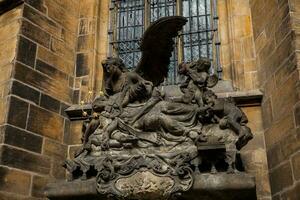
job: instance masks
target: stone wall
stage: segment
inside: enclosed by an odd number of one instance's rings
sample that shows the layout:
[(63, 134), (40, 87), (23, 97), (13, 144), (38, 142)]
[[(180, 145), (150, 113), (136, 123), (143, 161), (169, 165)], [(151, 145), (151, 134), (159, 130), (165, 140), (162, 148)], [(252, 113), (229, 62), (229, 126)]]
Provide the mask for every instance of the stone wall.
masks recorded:
[[(98, 95), (102, 89), (102, 68), (101, 61), (107, 58), (108, 46), (109, 8), (109, 4), (110, 0), (79, 0), (80, 7), (79, 16), (79, 21), (78, 40), (76, 48), (76, 70), (74, 86), (74, 93), (73, 104), (90, 103), (94, 97)], [(75, 121), (71, 123), (70, 129), (71, 128), (70, 132), (72, 133), (68, 139), (68, 156), (73, 157), (75, 152), (81, 145), (81, 135), (82, 121)]]
[[(1, 133), (0, 138), (1, 145), (0, 170), (0, 199), (31, 199), (43, 197), (44, 186), (52, 179), (65, 179), (65, 171), (61, 166), (67, 155), (72, 155), (81, 142), (81, 130), (82, 122), (70, 122), (63, 111), (70, 105), (90, 101), (98, 94), (102, 87), (102, 77), (101, 60), (107, 57), (108, 43), (107, 39), (109, 10), (109, 0), (25, 0), (21, 6), (5, 13), (0, 16), (0, 43), (2, 51), (0, 55), (0, 92), (1, 96), (0, 107), (3, 111), (0, 116)], [(10, 5), (7, 0), (2, 0), (6, 5)]]
[[(64, 113), (64, 109), (73, 103), (73, 85), (75, 78), (75, 49), (77, 41), (78, 19), (79, 4), (77, 0), (27, 0), (21, 6), (5, 13), (0, 16), (0, 23), (1, 51), (0, 55), (1, 85), (1, 110), (5, 110), (1, 118), (1, 128), (0, 191), (1, 199), (32, 199), (43, 196), (43, 187), (50, 179), (65, 179), (65, 171), (61, 165), (67, 155), (67, 147), (70, 123)], [(4, 114), (7, 108), (7, 115)]]
[[(109, 8), (109, 0), (25, 0), (24, 4), (0, 15), (0, 88), (0, 141), (1, 145), (0, 158), (0, 199), (31, 199), (42, 197), (42, 189), (49, 180), (56, 178), (65, 178), (65, 172), (60, 164), (67, 156), (71, 157), (81, 142), (81, 130), (82, 122), (70, 122), (63, 111), (68, 105), (91, 101), (102, 89), (102, 75), (101, 62), (107, 55), (108, 46)], [(258, 198), (262, 200), (270, 199), (269, 174), (271, 182), (274, 199), (299, 199), (300, 159), (300, 130), (299, 73), (300, 55), (299, 51), (300, 17), (300, 6), (297, 0), (252, 0), (218, 0), (218, 9), (220, 18), (221, 56), (225, 79), (233, 80), (235, 87), (241, 91), (247, 91), (262, 88), (265, 94), (262, 107), (255, 105), (243, 107), (250, 120), (249, 125), (256, 136), (242, 152), (242, 157), (245, 163), (246, 170), (256, 176)], [(266, 147), (268, 151), (268, 167), (266, 157)]]
[(264, 97), (262, 106), (263, 110), (263, 123), (265, 131), (265, 139), (268, 157), (269, 173), (273, 199), (300, 199), (300, 179), (299, 175), (300, 163), (300, 135), (299, 122), (300, 118), (299, 111), (300, 100), (299, 89), (299, 38), (300, 2), (296, 0), (287, 1), (283, 0), (270, 0), (266, 1), (256, 0), (250, 0), (251, 6), (255, 44), (257, 55), (258, 77), (259, 85), (264, 91)]
[[(257, 80), (258, 72), (254, 39), (253, 25), (252, 22), (251, 9), (249, 0), (218, 0), (219, 28), (221, 47), (221, 64), (223, 68), (223, 79), (232, 81), (236, 93), (243, 92), (247, 95), (246, 93), (250, 93), (259, 89)], [(271, 195), (270, 187), (265, 143), (264, 138), (264, 129), (262, 125), (262, 111), (260, 105), (244, 105), (243, 109), (249, 119), (249, 125), (253, 132), (254, 136), (253, 140), (241, 151), (241, 156), (245, 166), (246, 171), (250, 173), (256, 177), (257, 191), (258, 199), (270, 199)]]
[(249, 0), (218, 0), (219, 25), (219, 29), (221, 45), (221, 53), (220, 57), (221, 61), (221, 65), (223, 69), (223, 79), (228, 80), (232, 80), (235, 89), (240, 90), (252, 90), (257, 89), (257, 69), (256, 64), (252, 22), (250, 9)]

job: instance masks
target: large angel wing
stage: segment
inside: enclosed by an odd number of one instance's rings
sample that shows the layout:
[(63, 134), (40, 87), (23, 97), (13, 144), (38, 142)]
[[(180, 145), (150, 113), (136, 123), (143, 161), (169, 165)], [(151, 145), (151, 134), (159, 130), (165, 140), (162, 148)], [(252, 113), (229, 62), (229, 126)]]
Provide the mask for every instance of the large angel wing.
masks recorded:
[(179, 32), (186, 23), (187, 19), (183, 17), (179, 16), (173, 16), (169, 17), (165, 17), (161, 18), (153, 23), (145, 32), (143, 36), (141, 46), (142, 56), (140, 61), (135, 71), (139, 74), (145, 79), (149, 81), (153, 82), (154, 86), (157, 86), (164, 81), (164, 80), (168, 75), (168, 67), (170, 63), (170, 58), (172, 54), (174, 47), (174, 43), (173, 38), (177, 36)]

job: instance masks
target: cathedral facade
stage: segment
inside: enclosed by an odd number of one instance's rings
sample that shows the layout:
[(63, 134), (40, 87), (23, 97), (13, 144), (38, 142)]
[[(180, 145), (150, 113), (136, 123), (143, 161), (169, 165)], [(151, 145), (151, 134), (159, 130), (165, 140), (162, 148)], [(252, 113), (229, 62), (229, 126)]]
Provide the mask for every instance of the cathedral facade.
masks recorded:
[(192, 61), (201, 58), (209, 58), (212, 64), (211, 73), (216, 74), (220, 80), (214, 91), (220, 97), (232, 97), (249, 118), (249, 125), (255, 137), (240, 153), (246, 171), (256, 177), (256, 191), (258, 200), (296, 200), (300, 199), (300, 29), (300, 2), (296, 0), (0, 0), (0, 111), (0, 199), (44, 199), (44, 187), (51, 181), (66, 178), (66, 171), (62, 166), (63, 160), (74, 157), (74, 152), (80, 147), (82, 134), (82, 120), (76, 119), (70, 120), (64, 111), (74, 104), (84, 113), (85, 106), (103, 92), (104, 84), (101, 62), (108, 57), (120, 57), (129, 69), (137, 65), (139, 58), (139, 39), (150, 24), (161, 17), (179, 15), (187, 18), (188, 22), (175, 42), (175, 50), (171, 58), (169, 75), (164, 84), (165, 89), (180, 82), (176, 66), (183, 61)]

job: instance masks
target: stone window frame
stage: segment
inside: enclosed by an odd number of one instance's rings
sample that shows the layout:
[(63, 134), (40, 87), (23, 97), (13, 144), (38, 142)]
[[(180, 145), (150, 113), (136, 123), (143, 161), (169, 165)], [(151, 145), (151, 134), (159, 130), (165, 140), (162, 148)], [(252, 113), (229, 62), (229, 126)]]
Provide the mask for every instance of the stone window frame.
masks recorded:
[[(218, 75), (219, 79), (222, 79), (222, 69), (220, 59), (220, 42), (218, 30), (218, 19), (217, 0), (210, 0), (211, 8), (209, 16), (211, 17), (210, 21), (212, 36), (211, 42), (212, 48), (212, 72)], [(118, 9), (118, 4), (124, 0), (110, 0), (110, 19), (109, 32), (108, 30), (109, 36), (109, 51), (108, 56), (119, 56), (116, 46), (118, 42), (117, 35), (117, 29)], [(183, 35), (181, 32), (180, 37), (177, 38), (176, 43), (177, 56), (175, 58), (177, 62), (175, 63), (180, 63), (184, 61), (184, 54), (183, 45), (184, 47), (183, 39)], [(151, 4), (152, 0), (144, 0), (144, 17), (144, 30), (150, 25), (151, 17)], [(182, 10), (184, 0), (172, 0), (175, 4), (176, 15), (183, 15)], [(167, 84), (177, 84), (179, 79), (175, 78), (171, 81), (167, 80)], [(165, 0), (166, 2), (171, 0)], [(136, 66), (136, 63), (133, 64)]]

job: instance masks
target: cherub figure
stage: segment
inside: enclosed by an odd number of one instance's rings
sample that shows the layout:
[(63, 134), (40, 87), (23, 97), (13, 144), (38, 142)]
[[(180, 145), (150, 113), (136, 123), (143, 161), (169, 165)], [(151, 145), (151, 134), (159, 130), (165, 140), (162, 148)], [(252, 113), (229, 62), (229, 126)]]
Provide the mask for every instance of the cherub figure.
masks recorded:
[(250, 129), (246, 125), (248, 121), (248, 120), (246, 116), (243, 111), (238, 108), (232, 101), (222, 99), (218, 99), (216, 95), (210, 90), (208, 90), (204, 92), (204, 94), (203, 99), (205, 104), (207, 104), (211, 109), (213, 113), (214, 117), (214, 119), (218, 122), (221, 129), (224, 129), (229, 128), (233, 130), (239, 137), (239, 138), (236, 144), (237, 149), (240, 149), (247, 144), (249, 140), (253, 139), (253, 134), (252, 134)]
[(178, 66), (178, 74), (186, 76), (186, 80), (180, 87), (180, 88), (184, 95), (182, 97), (182, 102), (189, 104), (190, 103), (197, 103), (200, 107), (203, 106), (203, 93), (206, 89), (206, 86), (210, 88), (216, 85), (218, 81), (218, 79), (216, 75), (211, 75), (209, 74), (209, 70), (211, 66), (211, 64), (210, 60), (206, 59), (201, 59), (195, 62), (183, 63)]

